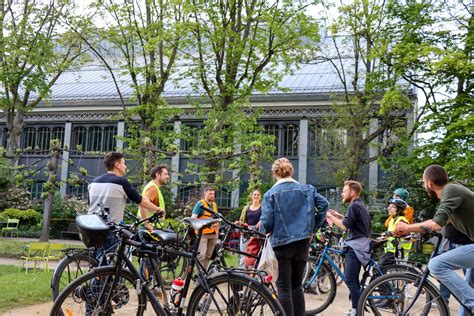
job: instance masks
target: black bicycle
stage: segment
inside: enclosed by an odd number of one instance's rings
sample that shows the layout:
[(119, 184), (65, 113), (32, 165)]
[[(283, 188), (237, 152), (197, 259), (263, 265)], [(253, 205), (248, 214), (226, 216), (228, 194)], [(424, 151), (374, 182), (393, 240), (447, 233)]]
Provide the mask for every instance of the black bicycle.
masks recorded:
[[(90, 247), (87, 249), (69, 248), (64, 250), (65, 256), (61, 259), (53, 273), (50, 286), (51, 288), (53, 301), (56, 299), (61, 291), (74, 280), (88, 272), (95, 267), (105, 265), (113, 259), (99, 254), (109, 254), (109, 256), (113, 256), (118, 245), (114, 245), (109, 249), (101, 249), (101, 247)], [(154, 223), (158, 223), (159, 214), (155, 214), (146, 219), (141, 220), (126, 210), (125, 215), (135, 221), (133, 225), (134, 229), (139, 226), (142, 222), (147, 221)], [(99, 203), (100, 212), (97, 214), (105, 221), (107, 221), (109, 216), (109, 208), (101, 203)], [(170, 267), (174, 267), (173, 263), (166, 261), (162, 261), (161, 265), (164, 271), (175, 276), (176, 274), (174, 270), (170, 272)]]
[[(430, 272), (427, 265), (422, 274), (415, 274), (407, 272), (389, 274), (381, 277), (372, 282), (362, 293), (358, 303), (357, 315), (397, 315), (401, 316), (410, 315), (449, 315), (449, 309), (436, 286), (428, 279)], [(433, 237), (439, 238), (430, 259), (437, 255), (441, 241), (442, 235), (422, 226), (426, 233), (423, 237), (426, 241)]]
[[(163, 315), (183, 315), (184, 311), (188, 315), (226, 314), (235, 315), (284, 315), (283, 308), (272, 296), (270, 292), (263, 284), (262, 277), (258, 275), (254, 278), (228, 270), (210, 275), (197, 260), (198, 248), (198, 243), (195, 243), (192, 250), (188, 252), (161, 245), (137, 241), (136, 235), (127, 228), (115, 226), (120, 242), (114, 265), (96, 268), (72, 282), (57, 298), (51, 311), (50, 315), (108, 315), (112, 314), (121, 315), (143, 315), (147, 307), (151, 307), (156, 314)], [(183, 288), (178, 292), (174, 292), (170, 299), (171, 302), (164, 305), (160, 304), (148, 286), (147, 282), (134, 266), (124, 251), (127, 246), (134, 247), (134, 255), (141, 257), (147, 257), (154, 256), (158, 259), (164, 253), (187, 257), (190, 261), (189, 272), (196, 270), (196, 285), (188, 301), (187, 295), (193, 280), (192, 273), (187, 273)], [(108, 235), (109, 227), (95, 215), (83, 215), (89, 216), (88, 221), (84, 220), (78, 226), (85, 241), (102, 236), (105, 231)], [(220, 220), (214, 219), (199, 220), (185, 217), (184, 221), (191, 229), (199, 231), (198, 241), (202, 234), (202, 229), (210, 227)], [(159, 279), (159, 269), (155, 270)]]

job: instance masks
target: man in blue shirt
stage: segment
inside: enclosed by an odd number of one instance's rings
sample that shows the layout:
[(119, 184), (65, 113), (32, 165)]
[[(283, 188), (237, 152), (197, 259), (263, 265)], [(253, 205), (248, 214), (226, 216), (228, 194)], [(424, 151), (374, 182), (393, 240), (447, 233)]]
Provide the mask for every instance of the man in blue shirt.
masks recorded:
[(346, 254), (345, 267), (345, 271), (346, 283), (350, 291), (352, 304), (351, 315), (356, 315), (357, 304), (361, 293), (360, 288), (360, 282), (359, 277), (361, 265), (365, 266), (370, 258), (371, 219), (367, 208), (360, 197), (362, 187), (360, 183), (356, 181), (345, 181), (342, 193), (342, 203), (349, 203), (345, 216), (333, 210), (329, 210), (327, 216), (336, 226), (345, 231), (348, 230), (348, 238), (346, 241), (345, 256)]

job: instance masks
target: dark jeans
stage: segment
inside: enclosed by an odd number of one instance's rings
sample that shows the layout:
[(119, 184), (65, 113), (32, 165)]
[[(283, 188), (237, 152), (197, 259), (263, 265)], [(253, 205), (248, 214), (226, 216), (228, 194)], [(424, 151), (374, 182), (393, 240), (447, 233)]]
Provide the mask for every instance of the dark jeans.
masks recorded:
[(352, 249), (348, 248), (345, 252), (345, 270), (346, 284), (349, 289), (351, 297), (352, 304), (352, 308), (357, 308), (358, 301), (361, 293), (360, 286), (359, 273), (360, 275), (361, 264), (356, 255)]
[(284, 309), (287, 316), (296, 316), (305, 315), (305, 304), (302, 283), (305, 266), (308, 259), (309, 247), (309, 239), (304, 239), (285, 245), (273, 248), (278, 262), (278, 267), (279, 273), (277, 281), (278, 299)]

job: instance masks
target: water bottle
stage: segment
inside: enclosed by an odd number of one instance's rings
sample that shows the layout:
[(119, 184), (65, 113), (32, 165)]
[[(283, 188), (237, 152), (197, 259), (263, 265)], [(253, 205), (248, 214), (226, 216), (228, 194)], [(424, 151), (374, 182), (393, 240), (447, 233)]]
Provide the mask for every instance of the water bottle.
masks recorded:
[(180, 278), (178, 278), (173, 281), (170, 291), (170, 300), (177, 308), (180, 304), (181, 292), (184, 285), (184, 281)]

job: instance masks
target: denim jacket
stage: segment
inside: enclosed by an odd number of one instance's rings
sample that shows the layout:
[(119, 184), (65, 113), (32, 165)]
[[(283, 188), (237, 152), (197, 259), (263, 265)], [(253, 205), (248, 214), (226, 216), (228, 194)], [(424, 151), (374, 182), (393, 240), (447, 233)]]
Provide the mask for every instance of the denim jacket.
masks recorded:
[(270, 190), (265, 193), (263, 198), (260, 230), (265, 233), (271, 233), (271, 243), (273, 247), (281, 246), (296, 241), (309, 238), (324, 222), (328, 208), (328, 202), (323, 196), (316, 192), (316, 189), (311, 185), (303, 185), (291, 178), (285, 178), (279, 180)]

